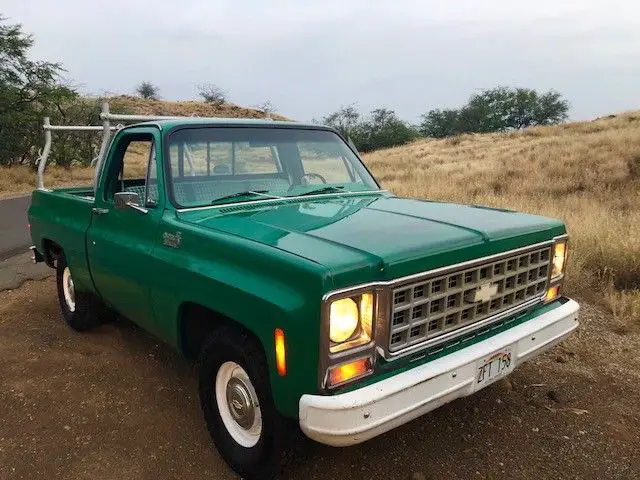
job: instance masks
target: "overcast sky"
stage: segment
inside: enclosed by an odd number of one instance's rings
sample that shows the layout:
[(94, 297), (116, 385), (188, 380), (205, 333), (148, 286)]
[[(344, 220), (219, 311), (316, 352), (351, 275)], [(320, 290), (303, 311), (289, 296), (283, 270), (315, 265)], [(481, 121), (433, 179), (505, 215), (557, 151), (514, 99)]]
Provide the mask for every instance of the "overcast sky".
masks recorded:
[(402, 118), (414, 122), (428, 109), (461, 106), (473, 91), (500, 85), (559, 90), (572, 103), (571, 118), (586, 119), (608, 113), (640, 108), (640, 2), (636, 0), (540, 0), (525, 2), (514, 0), (196, 0), (54, 0), (3, 0), (0, 12), (35, 36), (34, 57), (63, 62), (69, 78), (86, 93), (132, 93), (136, 84), (147, 79), (157, 84), (164, 99), (195, 99), (197, 84), (212, 81), (224, 89), (232, 102), (249, 107), (269, 99), (281, 113), (301, 121), (319, 117), (355, 101), (363, 113), (379, 106), (393, 107)]

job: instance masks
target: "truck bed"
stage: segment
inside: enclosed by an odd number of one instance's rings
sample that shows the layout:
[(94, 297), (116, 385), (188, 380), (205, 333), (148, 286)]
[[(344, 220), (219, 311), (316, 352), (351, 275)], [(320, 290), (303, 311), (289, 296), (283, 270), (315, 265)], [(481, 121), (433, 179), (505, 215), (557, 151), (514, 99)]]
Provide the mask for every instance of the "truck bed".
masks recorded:
[(41, 253), (47, 251), (47, 246), (50, 242), (65, 246), (65, 254), (68, 263), (74, 267), (74, 283), (84, 290), (93, 292), (94, 288), (89, 269), (86, 248), (86, 234), (91, 221), (92, 209), (94, 202), (93, 191), (91, 187), (75, 187), (50, 190), (35, 190), (32, 194), (32, 200), (28, 215), (33, 243)]
[(81, 197), (92, 200), (94, 199), (94, 194), (92, 186), (81, 186), (79, 187), (69, 187), (53, 189), (50, 191), (53, 192), (63, 194), (76, 196)]

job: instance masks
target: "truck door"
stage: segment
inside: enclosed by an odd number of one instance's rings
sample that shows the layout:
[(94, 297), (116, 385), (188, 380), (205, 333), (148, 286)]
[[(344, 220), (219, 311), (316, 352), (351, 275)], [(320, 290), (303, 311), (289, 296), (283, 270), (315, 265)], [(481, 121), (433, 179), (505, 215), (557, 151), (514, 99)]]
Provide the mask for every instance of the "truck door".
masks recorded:
[[(96, 288), (103, 298), (121, 314), (148, 330), (155, 331), (153, 313), (150, 298), (150, 286), (154, 273), (154, 244), (164, 204), (163, 183), (156, 173), (161, 170), (161, 143), (158, 128), (149, 126), (129, 128), (119, 132), (114, 140), (99, 181), (87, 237), (87, 249), (91, 273)], [(114, 197), (119, 192), (137, 193), (139, 200), (138, 207), (116, 207)]]

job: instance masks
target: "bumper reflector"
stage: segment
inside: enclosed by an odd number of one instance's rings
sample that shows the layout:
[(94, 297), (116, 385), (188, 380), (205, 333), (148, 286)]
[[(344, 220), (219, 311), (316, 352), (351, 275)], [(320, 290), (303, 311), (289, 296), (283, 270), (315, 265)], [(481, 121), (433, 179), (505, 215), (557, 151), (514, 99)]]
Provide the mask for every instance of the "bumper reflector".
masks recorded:
[(286, 376), (286, 358), (285, 339), (283, 330), (279, 328), (275, 328), (275, 343), (276, 365), (277, 371), (280, 376)]
[(333, 387), (363, 376), (369, 373), (372, 369), (371, 357), (357, 359), (357, 360), (332, 367), (329, 369), (328, 382), (328, 387)]

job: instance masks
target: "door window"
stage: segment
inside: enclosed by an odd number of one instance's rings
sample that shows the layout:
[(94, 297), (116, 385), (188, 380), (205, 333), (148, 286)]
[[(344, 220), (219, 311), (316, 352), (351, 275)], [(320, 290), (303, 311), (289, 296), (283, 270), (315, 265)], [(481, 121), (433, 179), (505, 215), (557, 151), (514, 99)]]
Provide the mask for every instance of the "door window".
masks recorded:
[(111, 175), (105, 193), (105, 200), (112, 200), (115, 192), (132, 192), (138, 194), (141, 206), (152, 207), (156, 205), (158, 201), (157, 169), (154, 140), (151, 134), (132, 134), (129, 140), (123, 139), (124, 146), (119, 150), (120, 154), (116, 156), (110, 169)]
[(144, 180), (147, 173), (147, 170), (152, 149), (152, 140), (151, 138), (147, 140), (134, 140), (129, 142), (123, 156), (123, 166), (121, 174), (121, 180)]

